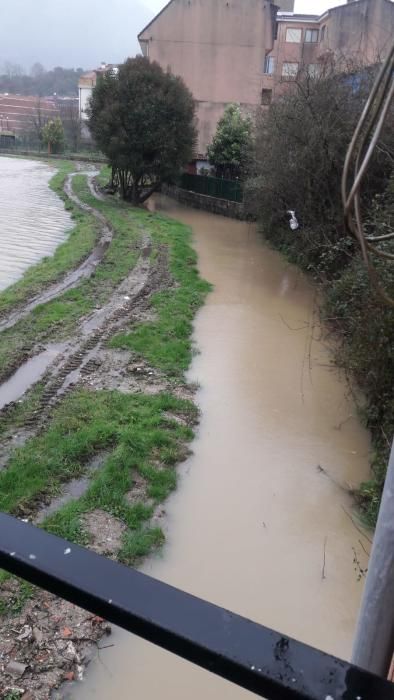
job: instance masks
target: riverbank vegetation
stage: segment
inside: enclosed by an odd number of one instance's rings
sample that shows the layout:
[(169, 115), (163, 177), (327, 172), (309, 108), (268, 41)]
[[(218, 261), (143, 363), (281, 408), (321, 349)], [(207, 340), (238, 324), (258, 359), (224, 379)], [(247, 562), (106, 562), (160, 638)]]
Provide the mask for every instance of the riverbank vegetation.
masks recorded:
[[(36, 355), (48, 343), (65, 340), (63, 353), (49, 365), (43, 377), (17, 402), (0, 412), (1, 461), (0, 466), (0, 509), (34, 522), (51, 532), (132, 565), (165, 541), (161, 525), (164, 512), (161, 504), (178, 482), (176, 467), (187, 455), (199, 413), (193, 402), (193, 388), (185, 383), (184, 374), (192, 359), (192, 320), (211, 286), (199, 277), (189, 227), (112, 198), (98, 200), (89, 188), (86, 175), (76, 174), (71, 189), (80, 201), (99, 211), (113, 230), (113, 238), (91, 278), (82, 280), (57, 298), (39, 306), (7, 330), (0, 332), (0, 373), (4, 375), (23, 354)], [(0, 639), (7, 639), (13, 627), (27, 624), (29, 604), (45, 611), (46, 619), (54, 619), (59, 602), (0, 571)], [(53, 259), (38, 266), (20, 282), (19, 297), (9, 298), (9, 309), (18, 308), (25, 294), (44, 287), (67, 269), (64, 258), (61, 263)], [(30, 689), (41, 688), (42, 683), (56, 686), (63, 680), (65, 665), (72, 670), (74, 661), (66, 662), (56, 647), (53, 675), (48, 679), (38, 664), (25, 681)], [(66, 627), (74, 630), (76, 649), (86, 644), (86, 619), (81, 624), (78, 609), (64, 602)], [(91, 228), (89, 247), (97, 237), (96, 222), (88, 212), (78, 212), (77, 226)], [(33, 649), (28, 640), (19, 645), (18, 659), (29, 660)], [(64, 163), (53, 185), (57, 189), (74, 166)], [(48, 625), (46, 643), (56, 645), (56, 627)], [(93, 642), (104, 633), (99, 626), (94, 633), (88, 628)], [(0, 651), (6, 660), (8, 653), (0, 643)], [(78, 258), (68, 257), (71, 266)]]
[[(360, 490), (359, 499), (367, 523), (375, 524), (394, 427), (394, 309), (386, 306), (371, 284), (357, 247), (345, 228), (341, 198), (341, 179), (346, 152), (370, 87), (370, 72), (354, 71), (345, 75), (328, 70), (318, 78), (302, 75), (286, 95), (272, 105), (257, 126), (255, 157), (246, 189), (247, 206), (257, 217), (267, 240), (318, 280), (324, 291), (322, 318), (335, 333), (338, 340), (337, 362), (359, 385), (366, 397), (363, 418), (372, 435), (374, 454), (372, 461), (373, 478)], [(393, 165), (394, 145), (392, 122), (389, 119), (363, 185), (362, 210), (369, 234), (380, 235), (392, 230), (394, 193)], [(394, 295), (394, 267), (381, 259), (377, 266), (380, 281), (388, 293)], [(289, 229), (287, 210), (295, 210), (301, 227), (295, 231)], [(393, 242), (379, 244), (385, 252), (394, 253)]]
[[(210, 287), (199, 276), (196, 263), (196, 255), (190, 244), (190, 230), (182, 224), (144, 210), (137, 210), (114, 199), (97, 200), (89, 190), (85, 175), (75, 175), (72, 189), (82, 202), (98, 209), (112, 225), (115, 235), (102, 262), (91, 279), (82, 281), (57, 299), (39, 307), (9, 330), (0, 334), (1, 371), (5, 372), (18, 350), (18, 343), (25, 348), (28, 341), (34, 344), (68, 337), (78, 331), (78, 324), (88, 313), (104, 304), (119, 284), (136, 266), (142, 237), (149, 238), (151, 259), (154, 264), (160, 252), (164, 254), (168, 283), (165, 289), (154, 289), (149, 302), (151, 315), (109, 338), (108, 347), (127, 349), (133, 356), (149, 363), (176, 384), (183, 381), (183, 373), (190, 363), (192, 355), (191, 335), (193, 318)], [(115, 425), (122, 423), (122, 409), (128, 416), (132, 406), (142, 406), (141, 416), (152, 414), (154, 426), (167, 425), (180, 438), (191, 439), (191, 433), (176, 422), (159, 417), (165, 411), (182, 412), (192, 423), (197, 413), (192, 403), (163, 394), (158, 397), (121, 397), (117, 392), (89, 395), (85, 391), (62, 402), (51, 428), (41, 436), (30, 441), (12, 457), (6, 470), (0, 475), (1, 510), (16, 513), (23, 503), (34, 501), (45, 491), (52, 495), (60, 484), (82, 473), (84, 463), (95, 451), (111, 447), (117, 441)], [(15, 409), (13, 414), (16, 425), (22, 425), (29, 412), (37, 410), (37, 395), (40, 391), (38, 384)], [(171, 441), (162, 438), (158, 429), (157, 438), (158, 456), (172, 464), (176, 463), (178, 453)], [(47, 273), (46, 265), (55, 264), (53, 259), (34, 268), (34, 284), (53, 279)], [(71, 166), (65, 162), (52, 187), (58, 187)], [(140, 436), (135, 444), (149, 443), (141, 438), (147, 426), (138, 426), (138, 419), (135, 427)], [(69, 443), (74, 456), (72, 463), (62, 453)], [(21, 283), (22, 289), (26, 290), (32, 276), (32, 270)], [(90, 220), (90, 215), (82, 211), (80, 218), (85, 226)], [(156, 490), (164, 498), (169, 489)], [(60, 439), (60, 433), (69, 436), (69, 442)], [(44, 454), (48, 469), (44, 468), (41, 458)], [(164, 474), (155, 481), (167, 481)]]
[(75, 170), (75, 164), (67, 161), (56, 161), (56, 172), (50, 182), (50, 188), (65, 201), (65, 208), (70, 212), (74, 225), (71, 231), (67, 236), (65, 242), (60, 245), (51, 257), (47, 257), (27, 270), (19, 281), (0, 292), (0, 317), (14, 309), (21, 306), (39, 294), (42, 289), (62, 278), (69, 270), (74, 268), (85, 259), (92, 249), (98, 237), (99, 229), (95, 218), (80, 210), (65, 194), (63, 188), (67, 176)]

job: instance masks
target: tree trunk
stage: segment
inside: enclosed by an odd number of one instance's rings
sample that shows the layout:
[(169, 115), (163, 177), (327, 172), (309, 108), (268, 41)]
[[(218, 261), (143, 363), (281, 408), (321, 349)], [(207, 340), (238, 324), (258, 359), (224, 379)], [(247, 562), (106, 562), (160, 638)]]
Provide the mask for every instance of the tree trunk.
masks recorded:
[(133, 178), (132, 189), (132, 197), (131, 199), (133, 206), (138, 206), (140, 202), (140, 194), (139, 190), (138, 185), (134, 179)]

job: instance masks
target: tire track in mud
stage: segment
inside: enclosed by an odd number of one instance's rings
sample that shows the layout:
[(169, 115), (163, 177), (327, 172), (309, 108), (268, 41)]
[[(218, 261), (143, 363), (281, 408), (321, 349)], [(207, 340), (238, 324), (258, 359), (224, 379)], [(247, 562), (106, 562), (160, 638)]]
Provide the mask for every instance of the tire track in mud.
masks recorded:
[(76, 286), (79, 281), (90, 278), (102, 260), (113, 238), (113, 228), (102, 213), (82, 202), (74, 193), (72, 189), (72, 180), (75, 175), (86, 175), (90, 192), (98, 199), (105, 199), (94, 189), (92, 181), (98, 171), (76, 171), (67, 176), (64, 186), (64, 191), (68, 198), (82, 210), (94, 216), (100, 224), (101, 230), (100, 238), (87, 258), (76, 268), (67, 273), (62, 280), (51, 285), (39, 294), (21, 309), (17, 309), (9, 313), (0, 311), (0, 332), (11, 328), (19, 321), (24, 318), (39, 305), (47, 303), (55, 299), (62, 294)]
[[(149, 237), (144, 235), (140, 245), (140, 256), (137, 263), (126, 278), (120, 283), (104, 306), (94, 311), (87, 317), (81, 320), (72, 340), (66, 343), (65, 349), (44, 367), (42, 377), (34, 380), (25, 390), (24, 394), (38, 383), (43, 384), (43, 390), (38, 403), (35, 408), (25, 419), (22, 427), (7, 432), (0, 440), (0, 469), (5, 467), (14, 448), (23, 445), (26, 440), (43, 429), (56, 405), (65, 395), (79, 384), (89, 365), (94, 363), (95, 356), (111, 337), (127, 323), (129, 327), (139, 319), (139, 315), (149, 306), (149, 298), (157, 290), (171, 287), (173, 283), (168, 268), (167, 251), (164, 246), (160, 247), (153, 266), (150, 261), (151, 245)], [(0, 409), (0, 424), (10, 415), (21, 395)], [(22, 363), (18, 362), (18, 370), (28, 363), (38, 353), (26, 352)], [(99, 199), (106, 199), (94, 188), (91, 177), (89, 184), (92, 194)], [(72, 193), (73, 200), (81, 207), (89, 206), (83, 203)], [(104, 226), (105, 217), (101, 213), (97, 213)], [(7, 381), (12, 381), (15, 374)], [(0, 386), (0, 392), (5, 381)]]
[(30, 429), (34, 427), (40, 429), (45, 425), (53, 409), (62, 398), (79, 383), (88, 364), (93, 362), (98, 351), (126, 322), (129, 326), (138, 319), (138, 315), (149, 303), (149, 298), (153, 292), (168, 285), (169, 281), (168, 277), (166, 256), (162, 251), (158, 258), (158, 264), (152, 269), (147, 259), (143, 257), (126, 280), (122, 283), (106, 305), (82, 322), (79, 333), (82, 337), (59, 358), (57, 358), (48, 370), (44, 389), (40, 402), (39, 408), (27, 419), (26, 424)]
[[(58, 344), (55, 357), (41, 348), (26, 349), (27, 380), (30, 379), (28, 362), (42, 352), (43, 374), (38, 381), (42, 389), (39, 399), (17, 428), (12, 427), (15, 400), (0, 410), (0, 426), (3, 419), (8, 417), (7, 432), (0, 440), (0, 469), (5, 468), (15, 448), (22, 446), (28, 439), (41, 433), (50, 419), (54, 409), (68, 393), (80, 386), (90, 386), (87, 377), (92, 378), (101, 355), (112, 352), (105, 346), (114, 334), (150, 316), (151, 295), (159, 290), (171, 288), (175, 283), (169, 271), (167, 246), (155, 245), (155, 256), (151, 256), (152, 246), (149, 236), (143, 234), (138, 247), (140, 254), (136, 265), (114, 290), (105, 304), (80, 320), (75, 333), (69, 342)], [(60, 686), (59, 697), (65, 680), (80, 677), (103, 636), (111, 632), (111, 628), (100, 618), (88, 615), (85, 611), (42, 591), (35, 591), (33, 596), (25, 603), (17, 617), (6, 616), (0, 620), (0, 655), (5, 664), (17, 656), (27, 668), (22, 683), (28, 694), (42, 700), (52, 696), (52, 691)], [(13, 515), (29, 519), (38, 524), (70, 500), (80, 497), (88, 488), (93, 474), (104, 465), (110, 451), (103, 450), (84, 463), (80, 476), (62, 482), (60, 493), (55, 496), (45, 487), (41, 492), (19, 503)], [(93, 538), (92, 548), (96, 547), (95, 530), (111, 531), (111, 545), (105, 539), (106, 554), (115, 557), (119, 546), (113, 536), (113, 528), (117, 526), (121, 534), (125, 526), (111, 515), (97, 509), (85, 517), (91, 520), (83, 525)], [(20, 594), (20, 583), (12, 578), (3, 587), (0, 597), (7, 604)], [(141, 498), (140, 485), (134, 479), (131, 488), (135, 498)], [(91, 177), (88, 185), (95, 198), (104, 199), (94, 188)], [(160, 518), (163, 509), (156, 508), (152, 517)], [(65, 279), (62, 286), (57, 285), (57, 295), (65, 290)], [(73, 630), (72, 640), (64, 635), (64, 630)], [(37, 378), (32, 378), (29, 390), (37, 384)], [(103, 226), (105, 218), (97, 211)], [(6, 666), (5, 683), (9, 679)], [(44, 301), (42, 295), (36, 305)], [(2, 697), (2, 684), (0, 680), (0, 694)], [(25, 636), (21, 639), (20, 629)], [(42, 642), (35, 639), (35, 633)]]

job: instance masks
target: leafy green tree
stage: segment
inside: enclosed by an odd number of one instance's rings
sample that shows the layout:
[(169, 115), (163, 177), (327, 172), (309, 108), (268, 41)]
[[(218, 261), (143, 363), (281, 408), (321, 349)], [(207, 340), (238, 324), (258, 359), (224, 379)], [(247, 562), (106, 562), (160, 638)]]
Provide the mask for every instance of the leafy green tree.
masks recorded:
[(100, 77), (92, 96), (89, 112), (89, 127), (93, 137), (99, 148), (108, 158), (112, 167), (113, 183), (119, 190), (122, 198), (130, 200), (136, 205), (144, 201), (165, 181), (171, 180), (192, 157), (196, 138), (195, 121), (195, 103), (192, 95), (180, 78), (164, 72), (158, 64), (143, 57), (128, 60), (118, 68), (118, 72), (110, 72)]
[(243, 115), (239, 106), (234, 104), (226, 106), (224, 114), (218, 123), (216, 133), (207, 151), (209, 160), (215, 167), (217, 176), (226, 176), (232, 179), (240, 177), (244, 174), (248, 160), (252, 145), (252, 134), (253, 126), (251, 118)]
[(42, 141), (48, 144), (48, 153), (60, 151), (64, 143), (64, 131), (62, 123), (60, 118), (56, 116), (56, 118), (47, 122), (42, 129)]

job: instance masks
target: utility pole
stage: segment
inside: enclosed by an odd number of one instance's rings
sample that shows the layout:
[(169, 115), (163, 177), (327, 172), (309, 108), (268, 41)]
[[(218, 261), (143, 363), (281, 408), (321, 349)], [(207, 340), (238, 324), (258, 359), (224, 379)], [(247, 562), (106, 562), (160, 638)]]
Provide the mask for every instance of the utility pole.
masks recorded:
[(394, 441), (393, 443), (372, 548), (363, 597), (358, 619), (351, 663), (387, 679), (394, 651)]

